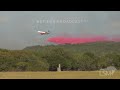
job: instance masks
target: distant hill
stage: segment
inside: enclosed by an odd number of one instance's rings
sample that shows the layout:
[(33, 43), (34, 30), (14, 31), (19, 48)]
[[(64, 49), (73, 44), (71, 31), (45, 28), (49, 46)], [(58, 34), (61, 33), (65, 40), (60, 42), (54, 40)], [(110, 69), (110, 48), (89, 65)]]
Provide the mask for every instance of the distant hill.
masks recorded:
[(120, 42), (93, 42), (95, 43), (90, 43), (76, 44), (70, 44), (58, 45), (54, 45), (42, 46), (38, 45), (36, 46), (32, 46), (24, 48), (24, 50), (32, 50), (39, 51), (40, 50), (41, 51), (47, 49), (49, 49), (51, 47), (61, 47), (69, 50), (73, 52), (91, 52), (100, 54), (101, 53), (115, 52), (119, 52), (120, 54)]

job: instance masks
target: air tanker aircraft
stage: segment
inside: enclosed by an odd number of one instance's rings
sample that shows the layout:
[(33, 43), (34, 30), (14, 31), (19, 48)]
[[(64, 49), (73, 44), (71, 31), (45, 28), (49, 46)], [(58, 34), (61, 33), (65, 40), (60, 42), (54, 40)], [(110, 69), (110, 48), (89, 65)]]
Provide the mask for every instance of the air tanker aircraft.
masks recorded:
[(41, 34), (41, 35), (45, 35), (51, 33), (48, 31), (49, 32), (39, 31), (37, 32)]

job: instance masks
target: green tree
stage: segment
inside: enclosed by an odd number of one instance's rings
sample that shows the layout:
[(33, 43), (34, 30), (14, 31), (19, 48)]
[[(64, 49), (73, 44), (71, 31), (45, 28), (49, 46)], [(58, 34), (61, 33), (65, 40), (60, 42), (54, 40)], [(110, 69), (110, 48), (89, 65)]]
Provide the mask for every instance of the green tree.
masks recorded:
[(61, 69), (64, 70), (69, 70), (71, 68), (72, 58), (72, 57), (69, 51), (62, 48), (54, 48), (50, 50), (49, 53), (50, 54), (47, 54), (44, 56), (47, 61), (48, 61), (49, 65), (50, 65), (49, 70), (53, 70), (54, 71), (55, 70), (56, 71), (59, 63), (60, 65), (61, 63)]
[(26, 62), (18, 62), (16, 65), (16, 70), (19, 71), (26, 71), (29, 66), (30, 65)]

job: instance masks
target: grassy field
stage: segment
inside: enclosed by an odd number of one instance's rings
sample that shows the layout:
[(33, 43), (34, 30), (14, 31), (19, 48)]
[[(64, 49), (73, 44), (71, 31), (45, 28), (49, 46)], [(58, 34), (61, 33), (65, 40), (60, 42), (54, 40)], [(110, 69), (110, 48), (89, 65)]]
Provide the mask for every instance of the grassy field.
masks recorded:
[(63, 71), (61, 72), (0, 72), (0, 79), (120, 79), (120, 71), (116, 71), (112, 74), (114, 75), (106, 75), (105, 73), (98, 71)]

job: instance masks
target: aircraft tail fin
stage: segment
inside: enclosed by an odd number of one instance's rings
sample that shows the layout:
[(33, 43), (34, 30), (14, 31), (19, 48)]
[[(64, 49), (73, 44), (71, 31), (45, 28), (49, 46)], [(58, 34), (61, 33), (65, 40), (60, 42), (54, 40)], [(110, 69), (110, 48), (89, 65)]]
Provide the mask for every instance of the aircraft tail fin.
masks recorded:
[(49, 29), (48, 32), (49, 33), (50, 33)]

